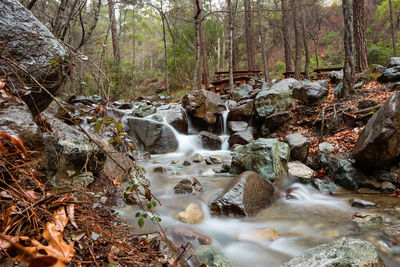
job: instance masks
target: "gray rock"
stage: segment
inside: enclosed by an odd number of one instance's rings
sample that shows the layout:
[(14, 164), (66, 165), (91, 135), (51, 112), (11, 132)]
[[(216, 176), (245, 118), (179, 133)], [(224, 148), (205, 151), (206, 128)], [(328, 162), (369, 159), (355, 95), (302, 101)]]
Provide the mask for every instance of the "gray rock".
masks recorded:
[(175, 194), (184, 194), (199, 193), (203, 191), (203, 187), (199, 181), (196, 178), (192, 177), (190, 178), (184, 179), (174, 186), (174, 190)]
[(173, 152), (178, 148), (178, 142), (172, 130), (164, 123), (154, 121), (150, 120), (133, 117), (128, 117), (127, 120), (130, 130), (129, 135), (135, 138), (136, 136), (143, 144), (145, 150), (151, 153), (160, 154), (166, 153)]
[(295, 161), (293, 162), (289, 162), (288, 165), (288, 175), (296, 178), (302, 183), (308, 184), (312, 183), (312, 178), (315, 172), (310, 168), (301, 162), (299, 161)]
[(218, 135), (214, 134), (210, 132), (209, 132), (204, 131), (200, 132), (200, 137), (202, 144), (205, 149), (214, 150), (220, 150), (221, 148), (222, 142)]
[(353, 222), (357, 224), (357, 225), (361, 227), (365, 226), (369, 226), (378, 225), (382, 223), (382, 217), (379, 215), (375, 214), (359, 213), (355, 213), (353, 217)]
[(332, 71), (329, 73), (328, 74), (328, 78), (329, 78), (331, 83), (334, 84), (336, 84), (342, 81), (343, 79), (343, 70), (339, 70), (341, 71)]
[[(0, 43), (2, 43), (2, 56), (18, 63), (20, 68), (27, 72), (44, 86), (51, 94), (56, 95), (60, 87), (64, 84), (65, 78), (69, 68), (65, 60), (68, 56), (67, 52), (61, 44), (57, 41), (49, 30), (28, 10), (18, 0), (2, 0), (0, 3)], [(53, 100), (45, 91), (21, 70), (3, 59), (0, 59), (0, 64), (2, 67), (2, 72), (7, 73), (8, 79), (6, 80), (7, 86), (14, 94), (20, 95), (27, 104), (32, 113), (35, 115), (44, 110)]]
[(97, 95), (94, 95), (90, 96), (82, 96), (74, 97), (69, 99), (68, 103), (73, 104), (81, 103), (82, 104), (86, 105), (99, 104), (103, 103), (103, 99), (99, 96)]
[(196, 163), (200, 163), (200, 162), (204, 161), (204, 160), (203, 156), (198, 153), (197, 153), (193, 155), (192, 160), (192, 161)]
[[(204, 246), (201, 246), (195, 251), (197, 256), (203, 264), (204, 264), (210, 267), (229, 267), (231, 266), (228, 259), (219, 251), (216, 247), (207, 245), (202, 245)], [(197, 265), (201, 267), (201, 264)]]
[(320, 191), (321, 192), (326, 194), (330, 194), (333, 192), (342, 190), (342, 187), (339, 186), (330, 181), (325, 181), (321, 179), (316, 179), (312, 180), (314, 187)]
[(234, 100), (237, 101), (241, 100), (242, 98), (253, 90), (252, 86), (248, 84), (243, 84), (245, 85), (239, 86), (234, 88), (232, 94)]
[(165, 122), (169, 124), (177, 130), (178, 132), (187, 134), (188, 132), (188, 122), (186, 117), (182, 109), (181, 108), (177, 108), (175, 109), (171, 109), (161, 113), (165, 115), (164, 116)]
[(336, 96), (340, 95), (341, 91), (342, 93), (343, 87), (343, 83), (341, 82), (337, 84), (333, 90), (332, 93)]
[(325, 80), (320, 80), (316, 82), (318, 83), (322, 86), (328, 89), (329, 87), (329, 85), (327, 81)]
[(390, 58), (388, 62), (386, 67), (388, 68), (395, 67), (400, 65), (400, 57), (394, 57)]
[(351, 238), (344, 237), (327, 244), (323, 244), (307, 250), (303, 253), (281, 266), (284, 267), (306, 267), (310, 266), (329, 267), (356, 267), (354, 266), (363, 267), (384, 267), (385, 265), (373, 244), (367, 241)]
[(400, 81), (400, 66), (396, 66), (394, 67), (386, 68), (378, 78), (377, 81), (382, 83), (395, 82)]
[(396, 92), (386, 102), (369, 120), (367, 124), (360, 134), (356, 143), (354, 146), (352, 153), (356, 161), (357, 166), (365, 170), (378, 169), (384, 168), (396, 160), (397, 160), (400, 155), (400, 92)]
[(355, 199), (350, 199), (349, 202), (352, 207), (365, 208), (370, 208), (378, 206), (376, 204), (376, 203), (369, 201), (361, 199), (353, 198)]
[(242, 132), (237, 132), (230, 136), (228, 140), (228, 142), (230, 146), (231, 147), (236, 144), (245, 145), (250, 143), (254, 141), (254, 139), (252, 133), (248, 131), (240, 131)]
[(260, 210), (271, 204), (275, 190), (273, 185), (265, 179), (261, 178), (258, 174), (252, 171), (247, 171), (238, 176), (229, 183), (221, 195), (214, 200), (210, 205), (210, 210), (213, 215), (236, 217), (251, 216), (256, 214)]
[(357, 89), (362, 89), (362, 88), (364, 84), (364, 82), (359, 82), (353, 85), (355, 86), (352, 88)]
[(328, 155), (333, 152), (334, 148), (335, 147), (331, 144), (327, 142), (323, 142), (318, 145), (318, 152), (319, 154), (323, 154)]
[(222, 161), (219, 157), (213, 156), (211, 156), (205, 159), (205, 160), (207, 164), (221, 164), (222, 162)]
[(254, 100), (252, 99), (248, 99), (244, 100), (241, 100), (241, 101), (237, 103), (237, 105), (231, 108), (230, 109), (229, 115), (229, 119), (235, 121), (240, 121), (249, 119), (253, 114), (254, 110)]
[(156, 107), (146, 102), (140, 102), (136, 105), (138, 106), (132, 111), (132, 115), (138, 117), (142, 118), (153, 114), (156, 113)]
[(309, 153), (310, 141), (305, 137), (299, 133), (293, 133), (295, 134), (290, 134), (286, 136), (284, 141), (289, 144), (290, 152), (290, 159), (294, 161), (299, 160), (297, 161), (305, 162), (307, 159)]
[(228, 123), (228, 127), (231, 131), (235, 133), (235, 132), (239, 132), (244, 131), (247, 129), (248, 125), (248, 123), (243, 121), (229, 121)]
[(311, 83), (313, 82), (299, 82), (292, 85), (292, 94), (293, 98), (294, 98), (301, 101), (307, 105), (307, 106), (311, 106), (314, 105), (320, 101), (323, 97), (328, 95), (328, 89), (317, 82)]
[(95, 179), (93, 173), (89, 172), (85, 172), (78, 174), (79, 175), (73, 177), (73, 185), (76, 186), (80, 187), (81, 186), (86, 187), (93, 183)]
[(231, 167), (230, 172), (234, 174), (238, 174), (245, 171), (251, 170), (256, 172), (263, 178), (273, 181), (279, 176), (287, 174), (287, 163), (289, 160), (289, 148), (287, 144), (280, 142), (276, 139), (268, 139), (260, 138), (252, 143), (245, 145), (238, 145), (233, 151)]
[(395, 187), (392, 183), (388, 182), (383, 182), (382, 185), (381, 190), (384, 192), (389, 193), (393, 193), (397, 191), (396, 185)]
[(266, 116), (263, 123), (263, 127), (268, 129), (269, 131), (273, 131), (277, 129), (284, 124), (292, 119), (291, 113), (287, 111), (283, 111), (281, 112), (277, 112), (267, 117)]
[(191, 93), (183, 97), (182, 103), (182, 107), (192, 116), (201, 120), (207, 124), (216, 124), (218, 115), (219, 114), (226, 109), (225, 105), (221, 99), (218, 95), (212, 92), (204, 90), (196, 90)]

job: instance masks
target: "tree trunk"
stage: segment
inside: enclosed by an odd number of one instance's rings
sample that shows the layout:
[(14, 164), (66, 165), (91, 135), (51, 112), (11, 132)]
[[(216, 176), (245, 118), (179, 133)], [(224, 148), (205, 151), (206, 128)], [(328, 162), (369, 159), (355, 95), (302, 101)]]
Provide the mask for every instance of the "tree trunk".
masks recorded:
[(309, 73), (310, 61), (310, 55), (308, 41), (306, 30), (305, 21), (304, 10), (302, 9), (300, 10), (301, 14), (301, 21), (302, 29), (303, 41), (305, 56), (305, 66), (304, 68), (305, 76), (308, 80), (310, 77)]
[(251, 0), (244, 0), (244, 6), (245, 12), (244, 16), (245, 20), (245, 32), (246, 38), (247, 58), (247, 64), (248, 70), (254, 70), (255, 68), (254, 46), (253, 33), (252, 17), (251, 4)]
[(132, 59), (132, 81), (131, 81), (133, 89), (135, 86), (135, 78), (136, 54), (136, 24), (135, 13), (135, 9), (133, 9), (132, 16), (133, 16), (132, 21)]
[(300, 79), (301, 69), (301, 58), (302, 54), (301, 51), (300, 32), (298, 23), (297, 12), (296, 0), (291, 0), (291, 4), (293, 21), (294, 30), (295, 38), (295, 63), (294, 78), (298, 80)]
[(165, 79), (166, 87), (168, 95), (170, 95), (169, 78), (168, 60), (167, 49), (166, 39), (165, 20), (165, 15), (163, 11), (163, 4), (162, 0), (160, 0), (161, 8), (162, 26), (163, 39), (164, 51), (164, 62), (166, 70), (165, 75)]
[(200, 18), (201, 12), (201, 11), (199, 3), (200, 0), (194, 0), (194, 19), (196, 38), (196, 59), (195, 66), (194, 85), (194, 89), (199, 91), (202, 87), (202, 83), (201, 66), (200, 62), (201, 60), (201, 47), (200, 42), (201, 36), (200, 38), (201, 33), (200, 24), (201, 16)]
[(286, 1), (288, 0), (281, 0), (282, 16), (282, 30), (284, 46), (285, 57), (286, 71), (287, 72), (292, 71), (292, 62), (291, 55), (290, 42), (288, 24), (289, 26), (288, 11), (286, 7)]
[(234, 30), (236, 13), (238, 2), (238, 0), (235, 0), (235, 5), (233, 8), (231, 0), (227, 0), (228, 11), (229, 39), (228, 45), (229, 55), (229, 82), (230, 90), (232, 91), (234, 87), (233, 73), (234, 67)]
[(115, 15), (115, 8), (113, 0), (108, 0), (108, 4), (109, 16), (111, 28), (112, 45), (113, 49), (114, 61), (116, 62), (117, 68), (118, 70), (119, 68), (120, 57), (119, 46), (119, 42), (118, 38), (116, 22)]
[(202, 70), (201, 68), (202, 76), (202, 82), (205, 86), (207, 88), (209, 79), (207, 63), (207, 51), (204, 38), (204, 32), (203, 13), (203, 4), (202, 0), (198, 0), (200, 11), (199, 17), (200, 21), (199, 26), (200, 27), (199, 38), (200, 52), (202, 64)]
[(389, 0), (390, 19), (391, 27), (392, 44), (393, 50), (393, 54), (395, 58), (397, 55), (396, 49), (397, 51), (396, 45), (395, 32), (394, 28), (393, 13), (392, 2), (393, 1)]
[(352, 0), (342, 0), (342, 4), (344, 21), (344, 40), (345, 58), (343, 84), (343, 88), (341, 93), (340, 91), (339, 97), (347, 97), (353, 89), (354, 83), (354, 70), (353, 47), (353, 28)]
[(362, 72), (366, 70), (368, 66), (367, 49), (366, 39), (365, 34), (365, 17), (364, 4), (364, 0), (353, 0), (353, 17), (354, 33), (354, 37), (356, 53), (356, 59), (357, 63), (356, 68), (358, 72)]
[(319, 64), (318, 49), (318, 42), (317, 38), (315, 38), (313, 39), (314, 45), (314, 50), (316, 62), (316, 68), (319, 68)]
[(261, 6), (261, 0), (257, 0), (257, 7), (258, 11), (257, 13), (258, 17), (258, 21), (260, 32), (261, 47), (263, 64), (263, 72), (265, 79), (266, 83), (268, 80), (268, 59), (266, 49), (266, 38), (265, 27), (262, 19)]

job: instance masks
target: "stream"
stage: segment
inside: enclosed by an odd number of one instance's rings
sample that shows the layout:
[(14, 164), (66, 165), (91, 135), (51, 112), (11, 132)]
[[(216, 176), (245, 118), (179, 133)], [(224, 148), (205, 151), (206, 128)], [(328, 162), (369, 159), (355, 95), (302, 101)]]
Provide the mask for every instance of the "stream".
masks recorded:
[[(284, 192), (290, 187), (289, 197), (283, 197), (261, 211), (254, 217), (236, 219), (211, 216), (208, 205), (224, 188), (235, 176), (228, 173), (219, 173), (222, 164), (229, 164), (231, 159), (231, 152), (227, 143), (228, 136), (226, 127), (227, 113), (222, 115), (221, 135), (222, 145), (221, 150), (213, 151), (203, 149), (199, 137), (189, 123), (189, 135), (181, 134), (171, 127), (179, 142), (179, 147), (174, 153), (155, 155), (151, 155), (151, 159), (137, 163), (146, 169), (146, 176), (151, 182), (151, 190), (163, 204), (155, 209), (161, 216), (163, 226), (172, 240), (179, 245), (188, 241), (181, 238), (179, 233), (190, 231), (207, 237), (212, 240), (212, 245), (218, 247), (229, 260), (232, 266), (279, 266), (291, 258), (300, 254), (305, 250), (320, 244), (329, 242), (343, 236), (354, 237), (370, 241), (376, 246), (387, 266), (400, 266), (400, 251), (393, 251), (385, 240), (384, 227), (397, 227), (400, 232), (400, 200), (386, 195), (362, 195), (354, 193), (346, 193), (335, 196), (327, 196), (314, 189), (311, 185), (298, 184), (288, 179), (277, 190)], [(157, 226), (148, 220), (142, 228), (137, 227), (136, 206), (127, 206), (120, 210), (120, 214), (136, 232), (145, 233), (158, 231)], [(190, 194), (178, 195), (174, 193), (173, 188), (181, 179), (195, 177), (203, 186), (204, 191), (198, 196)], [(187, 224), (178, 220), (178, 213), (184, 210), (191, 203), (197, 203), (201, 208), (204, 219), (200, 224)], [(382, 215), (383, 223), (377, 226), (359, 227), (352, 221), (354, 213), (361, 210)], [(274, 229), (280, 237), (273, 241), (258, 240), (252, 232), (265, 228)], [(350, 207), (348, 199), (357, 198), (369, 200), (378, 204), (378, 208), (368, 209), (361, 209)], [(204, 160), (198, 163), (192, 162), (192, 156), (197, 153), (206, 158), (212, 156), (220, 158), (222, 163), (207, 165)], [(164, 171), (160, 173), (152, 171), (157, 167), (161, 167)], [(184, 166), (184, 160), (191, 162), (191, 166)], [(199, 245), (197, 241), (193, 243), (194, 248)]]

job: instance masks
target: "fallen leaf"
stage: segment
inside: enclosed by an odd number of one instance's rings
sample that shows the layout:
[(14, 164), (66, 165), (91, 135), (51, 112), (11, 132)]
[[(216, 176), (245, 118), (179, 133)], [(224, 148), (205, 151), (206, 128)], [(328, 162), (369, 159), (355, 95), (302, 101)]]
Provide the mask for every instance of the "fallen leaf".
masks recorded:
[(120, 177), (116, 176), (115, 177), (113, 180), (113, 184), (117, 186), (118, 186), (122, 185), (118, 182), (119, 178)]
[(78, 227), (75, 221), (74, 214), (74, 204), (71, 204), (67, 206), (67, 211), (69, 220), (70, 220), (72, 225), (77, 229), (78, 229)]
[[(27, 156), (27, 151), (24, 146), (22, 139), (19, 137), (15, 135), (11, 135), (7, 133), (0, 131), (0, 139), (2, 139), (9, 140), (14, 146), (17, 149), (24, 155), (22, 156)], [(2, 145), (1, 149), (4, 150), (4, 148)]]
[(40, 256), (38, 257), (34, 257), (31, 261), (29, 267), (62, 267), (66, 266), (64, 263), (55, 257), (51, 256)]
[(13, 199), (13, 197), (6, 191), (1, 191), (0, 193), (0, 197), (9, 199)]
[(34, 200), (38, 198), (36, 192), (32, 191), (34, 190), (30, 190), (25, 192), (28, 196)]
[(64, 229), (64, 228), (68, 222), (69, 219), (68, 218), (64, 207), (62, 207), (60, 208), (54, 212), (53, 216), (55, 228), (55, 230), (62, 232)]

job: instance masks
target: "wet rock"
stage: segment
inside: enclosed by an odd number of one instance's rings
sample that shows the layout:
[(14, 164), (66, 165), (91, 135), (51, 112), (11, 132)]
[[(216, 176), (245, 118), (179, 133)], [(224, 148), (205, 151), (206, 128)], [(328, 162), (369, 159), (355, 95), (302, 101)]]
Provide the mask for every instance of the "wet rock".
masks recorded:
[(294, 161), (299, 160), (297, 161), (305, 162), (307, 159), (309, 151), (310, 141), (305, 137), (299, 133), (293, 133), (295, 134), (290, 134), (286, 136), (284, 141), (289, 144), (290, 152), (290, 159)]
[(177, 194), (185, 194), (198, 193), (203, 191), (203, 187), (199, 181), (196, 178), (192, 177), (190, 178), (184, 179), (174, 186), (174, 192)]
[(293, 84), (297, 82), (295, 79), (289, 78), (290, 79), (285, 79), (273, 85), (270, 89), (261, 91), (256, 97), (254, 102), (257, 115), (261, 118), (264, 118), (271, 115), (276, 112), (285, 111), (293, 104), (293, 100), (291, 96), (292, 93), (289, 87)]
[(133, 109), (133, 104), (131, 102), (121, 101), (115, 101), (113, 104), (113, 105), (116, 109), (127, 110)]
[(392, 171), (379, 170), (375, 172), (374, 172), (373, 176), (375, 180), (381, 181), (385, 181), (393, 183), (398, 183), (398, 179), (400, 172), (400, 165), (396, 165), (398, 166), (393, 166), (390, 170)]
[(247, 99), (241, 101), (237, 103), (237, 105), (231, 108), (228, 116), (230, 120), (236, 121), (240, 121), (249, 119), (253, 114), (254, 108), (254, 100), (252, 99)]
[(208, 236), (203, 233), (191, 228), (190, 228), (183, 225), (174, 229), (174, 233), (182, 238), (185, 244), (189, 242), (193, 243), (197, 241), (200, 245), (211, 245), (212, 243), (212, 237)]
[(378, 181), (370, 179), (367, 179), (360, 182), (360, 187), (364, 187), (376, 190), (380, 190), (382, 186), (382, 185), (383, 184)]
[(82, 187), (80, 186), (86, 187), (93, 183), (95, 179), (93, 173), (89, 172), (84, 172), (77, 175), (72, 178), (73, 180), (72, 184), (75, 186)]
[(331, 83), (334, 84), (336, 84), (342, 81), (343, 79), (343, 70), (339, 71), (332, 71), (328, 73), (328, 78), (329, 78)]
[(169, 124), (177, 130), (178, 132), (186, 134), (188, 133), (188, 124), (187, 119), (182, 109), (180, 108), (175, 108), (177, 109), (172, 109), (162, 113), (163, 115), (164, 113), (165, 122)]
[(397, 191), (396, 185), (395, 187), (392, 183), (388, 182), (383, 182), (382, 185), (381, 190), (386, 193), (393, 193)]
[[(214, 246), (210, 246), (204, 245), (205, 246), (201, 246), (195, 251), (197, 256), (204, 265), (211, 267), (229, 267), (231, 266), (228, 259), (215, 247)], [(200, 262), (198, 266), (201, 266)]]
[(204, 90), (196, 90), (191, 93), (183, 97), (182, 103), (182, 107), (192, 116), (201, 120), (207, 124), (215, 124), (217, 121), (217, 117), (222, 111), (227, 110), (223, 102), (220, 97), (216, 94), (212, 92)]
[(230, 136), (228, 140), (228, 142), (230, 146), (231, 147), (236, 144), (245, 145), (250, 143), (254, 141), (253, 135), (248, 131), (240, 131), (242, 132), (237, 132)]
[(396, 92), (386, 102), (369, 120), (367, 124), (360, 134), (356, 143), (354, 146), (352, 153), (356, 161), (357, 166), (365, 170), (384, 168), (394, 162), (400, 155), (400, 92)]
[(362, 187), (364, 188), (359, 188), (357, 191), (357, 193), (362, 194), (381, 194), (381, 192), (373, 189), (367, 188), (366, 188)]
[(299, 82), (297, 83), (292, 85), (292, 94), (293, 98), (294, 98), (301, 101), (308, 106), (311, 106), (319, 103), (319, 101), (323, 99), (323, 97), (328, 95), (328, 89), (317, 82)]
[(363, 174), (353, 167), (352, 163), (347, 160), (336, 157), (332, 157), (321, 153), (320, 158), (320, 163), (330, 177), (337, 183), (347, 189), (356, 190), (359, 186), (359, 182), (364, 178)]
[(318, 152), (319, 154), (323, 154), (328, 155), (333, 152), (334, 148), (335, 147), (331, 144), (327, 142), (323, 142), (318, 145)]
[(229, 121), (228, 123), (228, 127), (231, 131), (235, 133), (235, 132), (239, 132), (244, 131), (247, 129), (248, 125), (248, 123), (243, 121)]
[(369, 226), (378, 225), (382, 223), (382, 217), (379, 215), (375, 214), (357, 213), (356, 213), (353, 218), (353, 222), (357, 224), (357, 225), (361, 227), (365, 226)]
[(189, 166), (192, 164), (188, 161), (186, 160), (183, 162), (183, 166)]
[(303, 253), (281, 266), (284, 267), (316, 266), (323, 267), (333, 267), (337, 266), (346, 267), (356, 266), (369, 267), (385, 267), (384, 263), (373, 244), (367, 241), (351, 238), (344, 237), (327, 244), (323, 244), (307, 250)]
[(151, 153), (160, 154), (166, 153), (173, 152), (178, 148), (178, 142), (172, 130), (168, 126), (163, 123), (158, 122), (150, 120), (133, 117), (128, 117), (127, 120), (130, 130), (129, 135), (135, 138), (136, 136), (143, 144), (145, 150)]
[(13, 94), (20, 95), (27, 104), (32, 113), (35, 115), (42, 111), (54, 100), (43, 90), (31, 78), (26, 75), (24, 71), (28, 73), (45, 87), (51, 94), (56, 95), (60, 87), (64, 84), (65, 78), (69, 68), (66, 62), (68, 55), (64, 48), (44, 25), (27, 9), (18, 1), (14, 0), (2, 0), (0, 3), (0, 41), (3, 45), (2, 50), (2, 57), (17, 62), (19, 66), (23, 71), (1, 58), (0, 63), (2, 67), (2, 72), (7, 73), (6, 87), (11, 90)]
[(339, 186), (330, 181), (325, 181), (321, 179), (313, 179), (312, 181), (315, 188), (319, 190), (321, 192), (326, 194), (330, 194), (334, 192), (342, 190), (343, 189)]
[(309, 184), (312, 182), (312, 178), (315, 172), (310, 168), (301, 162), (299, 161), (295, 161), (293, 162), (289, 162), (288, 165), (288, 172), (289, 176), (297, 178), (301, 183)]
[(132, 114), (133, 116), (142, 118), (153, 114), (156, 113), (156, 107), (146, 102), (140, 102), (136, 105), (138, 106), (132, 111)]
[(383, 70), (382, 74), (378, 77), (377, 81), (381, 83), (395, 82), (400, 81), (400, 66), (396, 66), (388, 68), (387, 68)]
[(30, 150), (36, 151), (40, 151), (44, 149), (44, 142), (40, 128), (36, 124), (30, 111), (28, 107), (25, 103), (18, 99), (13, 97), (3, 98), (1, 99), (5, 101), (0, 101), (0, 131), (13, 135), (19, 136), (23, 142), (25, 147)]
[(210, 210), (213, 215), (235, 217), (251, 216), (256, 214), (260, 210), (272, 203), (272, 200), (275, 190), (273, 185), (265, 179), (261, 178), (258, 174), (252, 171), (247, 171), (238, 176), (229, 183), (221, 195), (214, 200), (210, 205)]
[(205, 160), (207, 164), (221, 164), (222, 162), (222, 160), (218, 157), (212, 156), (207, 158), (205, 159), (207, 160)]
[(248, 232), (242, 233), (237, 236), (237, 240), (242, 241), (258, 242), (273, 241), (279, 238), (279, 234), (273, 229), (268, 228), (264, 228), (264, 229), (255, 230)]
[(166, 173), (168, 170), (168, 168), (162, 166), (158, 166), (158, 167), (153, 168), (153, 172), (156, 173)]
[(200, 137), (202, 144), (205, 149), (216, 150), (220, 150), (221, 148), (222, 142), (218, 135), (214, 134), (210, 132), (209, 132), (204, 131), (200, 132)]
[(203, 220), (203, 215), (200, 208), (197, 204), (193, 203), (191, 203), (186, 207), (185, 211), (179, 212), (178, 217), (179, 220), (186, 223), (193, 224), (197, 224), (202, 222)]
[(81, 103), (82, 104), (86, 105), (99, 104), (103, 103), (103, 99), (99, 96), (97, 95), (94, 95), (90, 96), (77, 96), (73, 97), (68, 100), (68, 103), (73, 104)]
[(164, 120), (162, 115), (158, 114), (154, 114), (150, 116), (149, 119), (159, 122), (163, 122)]
[(292, 119), (291, 113), (287, 111), (282, 111), (284, 112), (277, 112), (265, 118), (262, 126), (270, 130), (270, 131), (274, 131), (287, 122)]
[(355, 199), (350, 199), (349, 202), (352, 207), (363, 208), (370, 208), (378, 206), (376, 204), (376, 203), (369, 201), (361, 199), (353, 198)]
[(245, 145), (238, 145), (233, 151), (232, 161), (231, 165), (230, 172), (234, 174), (238, 174), (245, 171), (252, 170), (258, 173), (262, 177), (272, 181), (281, 175), (287, 175), (287, 163), (289, 159), (289, 148), (287, 144), (280, 142), (276, 139), (268, 139), (260, 138), (252, 143)]
[(204, 157), (198, 153), (197, 153), (193, 155), (192, 160), (192, 161), (196, 163), (200, 163), (200, 162), (204, 161)]
[(234, 100), (237, 101), (241, 100), (242, 98), (253, 90), (252, 86), (248, 84), (243, 84), (245, 85), (239, 86), (234, 88), (232, 94)]

